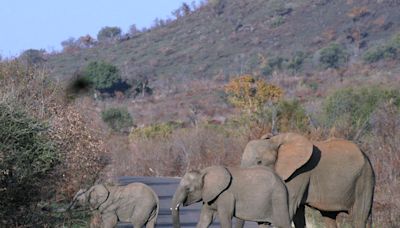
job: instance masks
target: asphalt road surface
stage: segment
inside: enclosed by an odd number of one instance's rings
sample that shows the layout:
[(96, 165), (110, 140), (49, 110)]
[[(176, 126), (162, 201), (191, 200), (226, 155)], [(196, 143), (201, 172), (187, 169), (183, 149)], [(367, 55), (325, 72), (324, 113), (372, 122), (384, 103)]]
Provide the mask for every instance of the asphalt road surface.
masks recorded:
[[(160, 208), (158, 216), (157, 221), (156, 227), (160, 228), (163, 227), (172, 227), (172, 221), (170, 209), (172, 197), (179, 183), (180, 179), (178, 178), (171, 178), (149, 177), (120, 177), (119, 182), (124, 185), (134, 182), (139, 182), (144, 183), (151, 187), (157, 194), (159, 198), (160, 202)], [(180, 206), (180, 220), (182, 228), (196, 227), (197, 222), (200, 214), (201, 203), (197, 203), (187, 207)], [(245, 228), (254, 228), (258, 227), (255, 222), (246, 222)], [(125, 228), (132, 227), (130, 224), (122, 223), (117, 226), (120, 228)], [(215, 227), (220, 227), (218, 220), (215, 220), (210, 227), (217, 228)]]

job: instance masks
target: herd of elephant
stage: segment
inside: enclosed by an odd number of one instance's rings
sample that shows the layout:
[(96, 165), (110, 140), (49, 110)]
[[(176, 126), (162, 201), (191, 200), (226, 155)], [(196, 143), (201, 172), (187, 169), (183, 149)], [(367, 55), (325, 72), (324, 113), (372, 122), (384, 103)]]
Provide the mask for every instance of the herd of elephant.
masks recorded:
[[(374, 173), (370, 161), (354, 142), (341, 139), (331, 139), (320, 142), (312, 142), (302, 135), (291, 133), (286, 133), (273, 136), (265, 136), (260, 139), (251, 141), (246, 145), (242, 158), (240, 167), (233, 167), (213, 166), (200, 170), (187, 172), (182, 178), (171, 202), (172, 221), (175, 228), (180, 227), (179, 214), (179, 207), (190, 205), (197, 202), (203, 202), (197, 227), (208, 227), (217, 216), (222, 227), (232, 227), (232, 216), (237, 218), (236, 227), (243, 227), (246, 221), (253, 221), (258, 223), (259, 227), (272, 227), (290, 228), (293, 221), (295, 228), (306, 227), (305, 212), (306, 205), (319, 211), (324, 219), (325, 227), (337, 227), (336, 217), (339, 212), (346, 212), (351, 216), (352, 226), (358, 228), (371, 227), (371, 211), (375, 181)], [(89, 204), (90, 208), (100, 212), (102, 220), (102, 227), (115, 227), (118, 221), (130, 222), (136, 227), (154, 227), (157, 218), (159, 207), (159, 199), (153, 190), (145, 184), (139, 183), (133, 183), (128, 185), (111, 187), (100, 184), (92, 187), (88, 190), (80, 190), (75, 196), (70, 206)]]

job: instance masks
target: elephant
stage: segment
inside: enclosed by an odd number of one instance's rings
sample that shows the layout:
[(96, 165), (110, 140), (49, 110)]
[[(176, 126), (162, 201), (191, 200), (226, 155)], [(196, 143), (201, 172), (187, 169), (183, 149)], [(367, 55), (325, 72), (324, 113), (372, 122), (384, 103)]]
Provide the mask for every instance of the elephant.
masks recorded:
[[(354, 228), (371, 227), (371, 212), (375, 182), (375, 175), (371, 164), (367, 156), (353, 142), (342, 139), (333, 138), (325, 141), (312, 142), (303, 136), (295, 133), (284, 133), (279, 135), (263, 137), (258, 140), (252, 140), (246, 146), (242, 156), (241, 167), (248, 167), (254, 165), (263, 165), (272, 168), (285, 182), (289, 196), (289, 210), (296, 228), (305, 228), (305, 205), (318, 210), (323, 217), (326, 227), (337, 227), (336, 218), (338, 213), (343, 212), (350, 214)], [(239, 221), (236, 227), (243, 227), (244, 221)]]
[(286, 228), (290, 228), (290, 219), (288, 206), (287, 191), (285, 185), (278, 175), (270, 169), (266, 167), (258, 166), (246, 168), (229, 168), (221, 166), (212, 166), (201, 170), (196, 170), (188, 172), (182, 178), (172, 199), (172, 219), (174, 228), (180, 228), (179, 215), (179, 209), (180, 205), (187, 206), (202, 201), (203, 203), (197, 228), (209, 227), (215, 217), (218, 216), (222, 228), (228, 228), (232, 227), (232, 218), (234, 217), (259, 223), (259, 227), (267, 227), (268, 224), (272, 224), (277, 227)]
[(125, 186), (107, 186), (103, 184), (98, 184), (93, 186), (87, 190), (81, 189), (75, 195), (68, 209), (75, 208), (82, 206), (89, 206), (91, 210), (97, 210), (101, 215), (102, 224), (101, 227), (106, 228), (116, 227), (118, 221), (129, 222), (133, 224), (135, 228), (140, 228), (145, 225), (148, 228), (154, 228), (159, 209), (159, 199), (155, 192), (148, 186), (142, 183), (132, 183)]

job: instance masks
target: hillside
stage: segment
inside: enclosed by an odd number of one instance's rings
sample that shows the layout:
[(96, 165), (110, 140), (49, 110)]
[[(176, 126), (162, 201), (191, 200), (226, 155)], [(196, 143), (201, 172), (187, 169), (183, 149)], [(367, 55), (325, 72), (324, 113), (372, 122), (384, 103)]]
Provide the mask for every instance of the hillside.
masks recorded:
[[(49, 64), (54, 70), (54, 74), (59, 77), (68, 77), (88, 61), (99, 59), (105, 60), (118, 66), (123, 72), (125, 78), (132, 78), (141, 73), (146, 73), (160, 83), (164, 80), (183, 77), (191, 79), (212, 78), (219, 74), (229, 76), (256, 71), (260, 66), (258, 57), (262, 56), (266, 59), (279, 56), (289, 58), (296, 52), (301, 51), (311, 56), (317, 51), (332, 42), (340, 43), (344, 45), (351, 57), (352, 62), (360, 60), (361, 55), (370, 47), (386, 41), (400, 30), (400, 16), (398, 12), (400, 5), (390, 1), (383, 1), (379, 4), (375, 1), (351, 1), (347, 0), (333, 1), (322, 0), (284, 1), (277, 0), (271, 1), (254, 0), (234, 1), (220, 0), (222, 5), (219, 13), (211, 4), (200, 8), (190, 14), (164, 26), (157, 26), (149, 31), (141, 33), (126, 41), (113, 45), (100, 46), (71, 53), (62, 53), (49, 59)], [(308, 68), (316, 67), (311, 58), (308, 64)]]
[[(227, 112), (220, 95), (221, 85), (227, 82), (230, 78), (247, 73), (260, 76), (287, 88), (285, 96), (301, 98), (310, 95), (306, 88), (318, 83), (321, 90), (314, 93), (324, 96), (326, 90), (324, 84), (333, 85), (338, 81), (351, 80), (343, 84), (360, 83), (356, 76), (369, 75), (376, 69), (389, 69), (394, 72), (399, 72), (398, 65), (386, 63), (360, 67), (363, 54), (371, 48), (385, 43), (400, 31), (400, 4), (393, 1), (351, 1), (347, 0), (333, 1), (322, 0), (280, 1), (247, 0), (235, 1), (219, 0), (202, 6), (189, 14), (164, 25), (155, 26), (147, 32), (140, 33), (127, 40), (112, 44), (100, 44), (90, 48), (50, 56), (47, 62), (53, 76), (62, 80), (67, 80), (90, 62), (96, 60), (103, 60), (115, 65), (120, 69), (123, 78), (132, 81), (145, 77), (154, 91), (152, 103), (157, 102), (159, 106), (140, 104), (140, 110), (135, 109), (135, 104), (130, 105), (130, 111), (137, 114), (137, 118), (165, 109), (164, 105), (189, 109), (193, 105), (201, 107), (205, 105), (219, 107), (207, 107), (210, 113)], [(337, 72), (325, 72), (318, 60), (320, 50), (332, 43), (340, 44), (348, 56), (347, 63)], [(286, 69), (278, 62), (284, 60), (289, 64), (294, 62), (297, 53), (302, 53), (301, 61), (296, 68)], [(381, 81), (389, 80), (393, 84), (392, 78), (379, 76)], [(369, 83), (369, 78), (364, 77), (361, 82)], [(171, 118), (162, 116), (161, 120)], [(181, 118), (187, 114), (178, 114)]]

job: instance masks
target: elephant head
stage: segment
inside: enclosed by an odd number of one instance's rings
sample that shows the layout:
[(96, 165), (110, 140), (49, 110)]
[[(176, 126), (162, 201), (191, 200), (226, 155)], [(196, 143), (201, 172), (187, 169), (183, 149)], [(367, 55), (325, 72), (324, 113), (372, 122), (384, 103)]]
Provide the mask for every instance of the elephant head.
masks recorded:
[(200, 171), (191, 171), (185, 174), (182, 179), (173, 197), (172, 202), (172, 207), (171, 207), (173, 218), (173, 223), (175, 228), (180, 227), (179, 220), (179, 209), (180, 205), (187, 206), (200, 201), (207, 203), (213, 202), (217, 198), (221, 192), (225, 191), (229, 186), (231, 182), (231, 175), (227, 169), (223, 167), (219, 166), (213, 166), (207, 168)]
[(313, 150), (313, 144), (306, 137), (293, 133), (287, 133), (269, 137), (263, 137), (259, 140), (250, 141), (247, 145), (242, 156), (241, 167), (248, 167), (254, 165), (261, 165), (268, 166), (274, 169), (279, 176), (284, 180), (287, 180), (293, 173), (307, 162), (311, 158)]
[(92, 186), (89, 190), (81, 189), (76, 193), (73, 199), (71, 204), (69, 205), (68, 209), (73, 209), (77, 207), (89, 205), (89, 206), (91, 210), (95, 210), (99, 208), (101, 204), (102, 204), (107, 200), (109, 196), (109, 191), (104, 185), (100, 184), (98, 185)]

